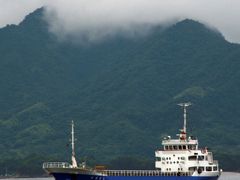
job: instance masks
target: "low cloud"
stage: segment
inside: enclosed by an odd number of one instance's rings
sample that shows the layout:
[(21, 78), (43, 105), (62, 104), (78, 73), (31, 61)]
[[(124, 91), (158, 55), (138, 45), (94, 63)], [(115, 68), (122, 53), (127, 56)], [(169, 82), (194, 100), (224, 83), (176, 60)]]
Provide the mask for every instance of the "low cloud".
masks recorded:
[(116, 33), (122, 32), (133, 33), (138, 32), (147, 27), (157, 25), (164, 25), (188, 18), (196, 20), (217, 28), (225, 36), (227, 40), (234, 42), (240, 42), (240, 25), (239, 21), (240, 17), (240, 0), (67, 0), (51, 0), (47, 5), (47, 15), (51, 30), (60, 36), (65, 37), (75, 35), (85, 38), (89, 40), (110, 36)]
[(138, 34), (155, 25), (168, 25), (174, 22), (188, 18), (202, 22), (219, 30), (224, 35), (226, 39), (232, 42), (240, 42), (240, 25), (239, 21), (240, 17), (240, 0), (66, 0), (51, 0), (47, 1), (41, 0), (21, 0), (11, 0), (11, 5), (8, 6), (9, 0), (0, 0), (1, 3), (5, 2), (5, 7), (9, 8), (11, 6), (16, 12), (4, 20), (3, 16), (0, 20), (0, 25), (1, 25), (12, 19), (21, 19), (21, 17), (13, 17), (16, 16), (22, 16), (23, 12), (20, 7), (16, 8), (16, 3), (20, 1), (25, 3), (25, 7), (24, 12), (37, 6), (45, 6), (45, 17), (49, 24), (49, 30), (61, 38), (77, 37), (89, 41), (96, 40), (115, 35), (116, 34)]

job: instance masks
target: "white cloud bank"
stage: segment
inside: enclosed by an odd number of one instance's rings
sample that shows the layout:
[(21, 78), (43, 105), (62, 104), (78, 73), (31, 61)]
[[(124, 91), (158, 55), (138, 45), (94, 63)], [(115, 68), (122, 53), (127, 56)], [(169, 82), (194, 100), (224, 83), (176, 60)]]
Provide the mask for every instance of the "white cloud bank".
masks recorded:
[(89, 40), (108, 36), (120, 32), (135, 32), (144, 27), (160, 24), (164, 24), (178, 20), (188, 18), (200, 21), (216, 28), (231, 42), (240, 42), (240, 0), (47, 0), (0, 0), (0, 26), (9, 23), (17, 23), (30, 11), (37, 7), (45, 5), (46, 7), (46, 16), (50, 26), (50, 30), (62, 37), (74, 36), (78, 35), (79, 37), (86, 38)]

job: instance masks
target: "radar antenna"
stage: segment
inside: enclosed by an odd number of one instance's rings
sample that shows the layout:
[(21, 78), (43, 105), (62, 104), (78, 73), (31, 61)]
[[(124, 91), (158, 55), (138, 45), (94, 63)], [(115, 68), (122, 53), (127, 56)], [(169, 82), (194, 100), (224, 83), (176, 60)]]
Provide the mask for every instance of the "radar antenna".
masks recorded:
[(177, 104), (182, 107), (183, 107), (184, 112), (183, 116), (184, 120), (184, 125), (182, 131), (181, 129), (180, 139), (182, 140), (186, 140), (187, 133), (186, 124), (187, 119), (186, 115), (187, 117), (187, 112), (186, 108), (191, 105), (193, 105), (189, 102), (187, 103), (183, 103)]

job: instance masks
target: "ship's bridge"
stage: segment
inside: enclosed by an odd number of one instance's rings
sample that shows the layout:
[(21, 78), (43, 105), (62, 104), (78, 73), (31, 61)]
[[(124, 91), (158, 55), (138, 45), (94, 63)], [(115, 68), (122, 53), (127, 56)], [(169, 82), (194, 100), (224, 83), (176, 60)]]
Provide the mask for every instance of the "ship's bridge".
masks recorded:
[(187, 138), (189, 139), (187, 140), (173, 139), (167, 138), (162, 141), (162, 143), (164, 150), (194, 150), (198, 149), (198, 140), (196, 139)]

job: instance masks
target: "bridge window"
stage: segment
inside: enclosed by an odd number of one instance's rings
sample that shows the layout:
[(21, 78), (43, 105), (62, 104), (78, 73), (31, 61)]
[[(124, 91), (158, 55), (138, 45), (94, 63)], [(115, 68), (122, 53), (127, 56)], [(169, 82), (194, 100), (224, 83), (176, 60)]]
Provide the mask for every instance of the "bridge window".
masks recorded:
[(201, 161), (205, 160), (204, 159), (204, 156), (198, 156), (198, 160)]
[(183, 145), (183, 150), (186, 150), (186, 145)]
[(161, 161), (161, 157), (156, 157), (156, 161)]
[(189, 171), (193, 171), (197, 170), (197, 167), (189, 167)]
[(180, 145), (178, 146), (179, 150), (182, 150), (182, 146)]
[(213, 171), (217, 171), (218, 170), (217, 166), (213, 166)]
[(173, 148), (170, 144), (169, 149), (170, 150), (174, 149)]
[(167, 146), (165, 146), (165, 150), (168, 150), (170, 148)]
[(177, 150), (178, 149), (176, 145), (174, 145), (173, 148), (175, 150)]
[(212, 167), (211, 166), (207, 166), (209, 167), (206, 167), (206, 171), (212, 171)]
[(196, 150), (196, 145), (188, 145), (188, 149), (192, 150)]
[(189, 161), (193, 161), (197, 160), (197, 156), (189, 156), (188, 159)]

